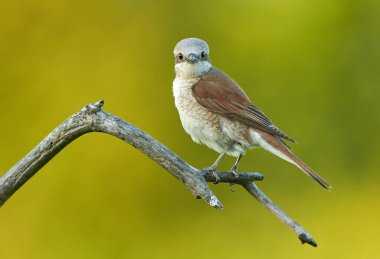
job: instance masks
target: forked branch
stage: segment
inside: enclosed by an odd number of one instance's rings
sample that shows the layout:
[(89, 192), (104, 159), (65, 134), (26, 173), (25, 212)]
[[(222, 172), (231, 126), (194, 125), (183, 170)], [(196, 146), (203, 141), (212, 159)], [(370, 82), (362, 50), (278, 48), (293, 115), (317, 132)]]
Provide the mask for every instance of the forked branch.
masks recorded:
[[(138, 149), (159, 164), (167, 171), (179, 180), (195, 197), (203, 199), (211, 206), (222, 210), (223, 206), (208, 186), (207, 182), (213, 182), (216, 180), (212, 173), (194, 168), (179, 157), (159, 142), (144, 132), (127, 122), (101, 109), (104, 103), (103, 100), (99, 102), (85, 106), (81, 111), (71, 116), (56, 128), (29, 153), (0, 178), (0, 207), (26, 182), (53, 157), (61, 151), (64, 147), (77, 138), (87, 133), (94, 132), (101, 132), (109, 134), (123, 140)], [(289, 217), (266, 196), (252, 181), (263, 180), (263, 175), (256, 173), (241, 173), (237, 179), (233, 173), (224, 172), (220, 174), (220, 182), (240, 184), (253, 196), (271, 212), (275, 215), (297, 234), (302, 243), (307, 243), (313, 246), (317, 246), (311, 235), (307, 232), (296, 222)]]

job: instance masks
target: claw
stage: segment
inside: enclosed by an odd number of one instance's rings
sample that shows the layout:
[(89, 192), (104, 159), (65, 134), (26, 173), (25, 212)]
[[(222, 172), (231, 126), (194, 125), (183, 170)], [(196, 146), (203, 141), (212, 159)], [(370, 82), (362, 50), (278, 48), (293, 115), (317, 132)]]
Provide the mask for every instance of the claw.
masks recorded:
[(217, 184), (220, 180), (220, 178), (216, 169), (214, 170), (212, 170), (212, 172), (214, 176), (216, 179), (215, 184)]
[(217, 184), (220, 180), (220, 178), (218, 174), (218, 171), (217, 171), (215, 166), (209, 166), (211, 167), (207, 167), (202, 170), (206, 170), (212, 172), (216, 180), (215, 180), (214, 184)]
[(231, 171), (230, 169), (231, 173), (233, 173), (235, 177), (235, 178), (239, 178), (239, 173), (237, 171), (237, 167), (235, 164), (231, 169)]
[[(237, 167), (233, 166), (231, 169), (231, 173), (233, 173), (236, 179), (239, 178), (239, 173), (237, 171)], [(231, 192), (235, 192), (233, 188), (234, 183), (229, 182), (231, 183), (229, 183), (229, 188)]]
[(234, 174), (235, 178), (239, 178), (239, 173), (235, 170), (230, 171)]

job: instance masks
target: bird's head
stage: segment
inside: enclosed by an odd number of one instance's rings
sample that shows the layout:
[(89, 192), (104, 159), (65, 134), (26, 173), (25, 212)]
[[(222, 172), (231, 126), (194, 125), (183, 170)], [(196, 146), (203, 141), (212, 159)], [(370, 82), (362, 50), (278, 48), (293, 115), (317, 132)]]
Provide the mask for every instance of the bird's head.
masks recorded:
[(212, 66), (209, 57), (209, 49), (208, 44), (204, 41), (200, 39), (194, 38), (188, 38), (182, 40), (178, 42), (174, 49), (175, 63), (175, 72), (178, 77), (187, 78), (192, 78), (199, 77), (205, 74), (210, 70)]

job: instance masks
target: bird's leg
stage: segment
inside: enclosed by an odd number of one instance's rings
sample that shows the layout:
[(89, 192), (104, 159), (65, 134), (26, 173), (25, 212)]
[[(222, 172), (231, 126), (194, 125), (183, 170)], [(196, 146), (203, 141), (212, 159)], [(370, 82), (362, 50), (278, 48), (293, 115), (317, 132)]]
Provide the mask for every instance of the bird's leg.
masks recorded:
[(235, 163), (231, 169), (231, 171), (235, 176), (237, 179), (239, 176), (239, 175), (237, 171), (240, 161), (243, 155), (244, 154), (239, 154), (239, 155)]
[(220, 178), (217, 173), (217, 167), (220, 162), (222, 158), (226, 153), (228, 151), (229, 147), (227, 148), (220, 154), (216, 160), (211, 166), (204, 168), (204, 170), (207, 170), (212, 172), (216, 179), (216, 184), (220, 179)]
[[(243, 155), (244, 154), (239, 154), (239, 155), (235, 163), (231, 169), (231, 171), (235, 176), (236, 179), (237, 177), (238, 179), (239, 175), (237, 171), (239, 163)], [(233, 185), (233, 183), (229, 183), (229, 187), (231, 192), (234, 192)]]

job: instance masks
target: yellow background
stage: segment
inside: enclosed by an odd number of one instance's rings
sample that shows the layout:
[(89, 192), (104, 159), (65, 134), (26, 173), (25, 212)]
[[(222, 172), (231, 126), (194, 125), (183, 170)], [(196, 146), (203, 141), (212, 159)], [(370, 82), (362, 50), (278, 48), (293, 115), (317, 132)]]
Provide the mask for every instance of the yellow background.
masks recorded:
[[(201, 200), (195, 200), (183, 186), (160, 167), (134, 148), (111, 136), (93, 133), (82, 137), (67, 147), (13, 196), (0, 210), (0, 258), (288, 258), (380, 258), (379, 146), (380, 142), (379, 68), (380, 52), (380, 4), (374, 1), (325, 0), (245, 1), (147, 1), (1, 0), (0, 5), (0, 172), (4, 173), (28, 152), (62, 121), (88, 103), (106, 99), (104, 109), (127, 120), (156, 138), (194, 166), (203, 167), (210, 165), (217, 156), (215, 152), (192, 142), (182, 129), (172, 97), (173, 61), (172, 51), (177, 41), (187, 37), (200, 37), (210, 44), (212, 62), (239, 82), (253, 101), (285, 132), (299, 142), (291, 147), (296, 153), (336, 188), (331, 192), (325, 191), (293, 166), (262, 150), (250, 151), (242, 161), (240, 170), (262, 172), (266, 178), (259, 186), (284, 210), (310, 232), (319, 244), (318, 248), (300, 244), (295, 234), (238, 186), (233, 194), (225, 184), (210, 185), (226, 208), (222, 211), (214, 210)], [(232, 157), (223, 161), (221, 169), (227, 170), (233, 162)]]

